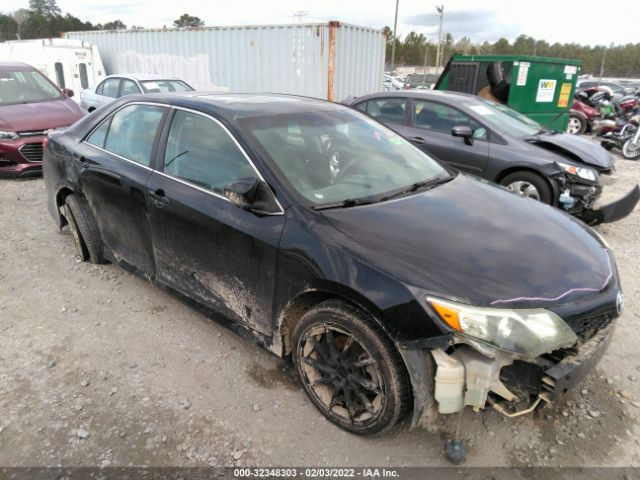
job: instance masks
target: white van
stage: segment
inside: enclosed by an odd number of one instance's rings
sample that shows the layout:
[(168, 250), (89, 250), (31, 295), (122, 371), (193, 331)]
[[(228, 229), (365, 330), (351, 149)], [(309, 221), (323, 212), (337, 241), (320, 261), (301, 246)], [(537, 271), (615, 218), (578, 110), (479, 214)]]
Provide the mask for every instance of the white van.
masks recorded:
[[(18, 61), (31, 65), (49, 78), (62, 89), (71, 89), (77, 94), (84, 89), (93, 87), (105, 78), (105, 73), (101, 57), (97, 47), (85, 41), (57, 38), (49, 39), (21, 40), (0, 43), (0, 61)], [(73, 98), (79, 103), (79, 94)]]

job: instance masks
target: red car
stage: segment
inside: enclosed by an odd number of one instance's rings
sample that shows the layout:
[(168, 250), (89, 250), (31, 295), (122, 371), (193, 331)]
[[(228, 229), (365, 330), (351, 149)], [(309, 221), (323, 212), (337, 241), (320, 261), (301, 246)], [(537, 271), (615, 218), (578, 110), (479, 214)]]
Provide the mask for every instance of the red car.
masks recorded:
[(50, 129), (69, 126), (84, 115), (77, 104), (69, 98), (74, 93), (66, 88), (63, 92), (42, 74), (31, 66), (22, 63), (8, 62), (0, 62), (0, 177), (23, 177), (40, 175), (42, 169), (43, 141)]

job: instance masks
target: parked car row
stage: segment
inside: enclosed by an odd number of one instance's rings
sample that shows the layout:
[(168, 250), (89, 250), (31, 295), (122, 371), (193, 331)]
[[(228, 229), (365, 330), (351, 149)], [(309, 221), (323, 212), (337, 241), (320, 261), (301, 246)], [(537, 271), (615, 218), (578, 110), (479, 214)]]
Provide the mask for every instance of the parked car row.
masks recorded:
[(438, 79), (438, 74), (418, 74), (416, 73), (410, 74), (403, 78), (403, 77), (394, 76), (385, 73), (383, 83), (382, 91), (391, 91), (407, 89), (432, 89)]

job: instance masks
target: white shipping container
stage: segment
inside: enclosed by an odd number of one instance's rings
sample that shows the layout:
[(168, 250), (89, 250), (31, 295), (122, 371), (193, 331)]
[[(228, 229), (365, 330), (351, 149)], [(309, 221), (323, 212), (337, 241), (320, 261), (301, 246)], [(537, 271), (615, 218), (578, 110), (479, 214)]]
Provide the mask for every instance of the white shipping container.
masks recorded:
[(199, 90), (223, 89), (235, 92), (266, 92), (296, 94), (338, 101), (350, 95), (360, 95), (382, 90), (385, 48), (385, 34), (380, 30), (355, 26), (332, 21), (327, 23), (255, 26), (207, 27), (203, 28), (70, 32), (65, 34), (66, 38), (88, 41), (98, 47), (108, 74), (131, 73), (154, 73), (181, 78)]
[(0, 43), (0, 60), (22, 62), (34, 67), (46, 76), (62, 89), (67, 88), (74, 91), (74, 100), (79, 101), (79, 92), (83, 89), (92, 87), (98, 83), (106, 76), (100, 54), (96, 47), (85, 41), (56, 38), (44, 39), (7, 41)]

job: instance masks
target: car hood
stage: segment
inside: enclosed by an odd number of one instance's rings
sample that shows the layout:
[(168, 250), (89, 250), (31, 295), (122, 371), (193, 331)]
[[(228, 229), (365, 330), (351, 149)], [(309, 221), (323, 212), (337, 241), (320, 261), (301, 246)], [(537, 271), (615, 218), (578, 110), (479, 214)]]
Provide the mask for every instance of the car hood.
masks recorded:
[(563, 213), (533, 200), (520, 197), (500, 187), (460, 175), (453, 180), (423, 192), (395, 200), (352, 208), (325, 210), (323, 214), (333, 226), (360, 244), (356, 253), (372, 265), (406, 284), (434, 295), (481, 306), (525, 307), (558, 305), (594, 296), (617, 279), (611, 254), (587, 227)]
[(83, 114), (73, 100), (67, 99), (50, 101), (10, 105), (0, 106), (0, 129), (3, 129), (20, 132), (24, 131), (43, 130), (71, 125), (83, 116)]
[(602, 172), (607, 172), (612, 170), (614, 163), (613, 156), (598, 144), (575, 135), (557, 133), (553, 134), (544, 133), (532, 137), (528, 139), (529, 142), (538, 146), (567, 156), (577, 161), (593, 167)]

